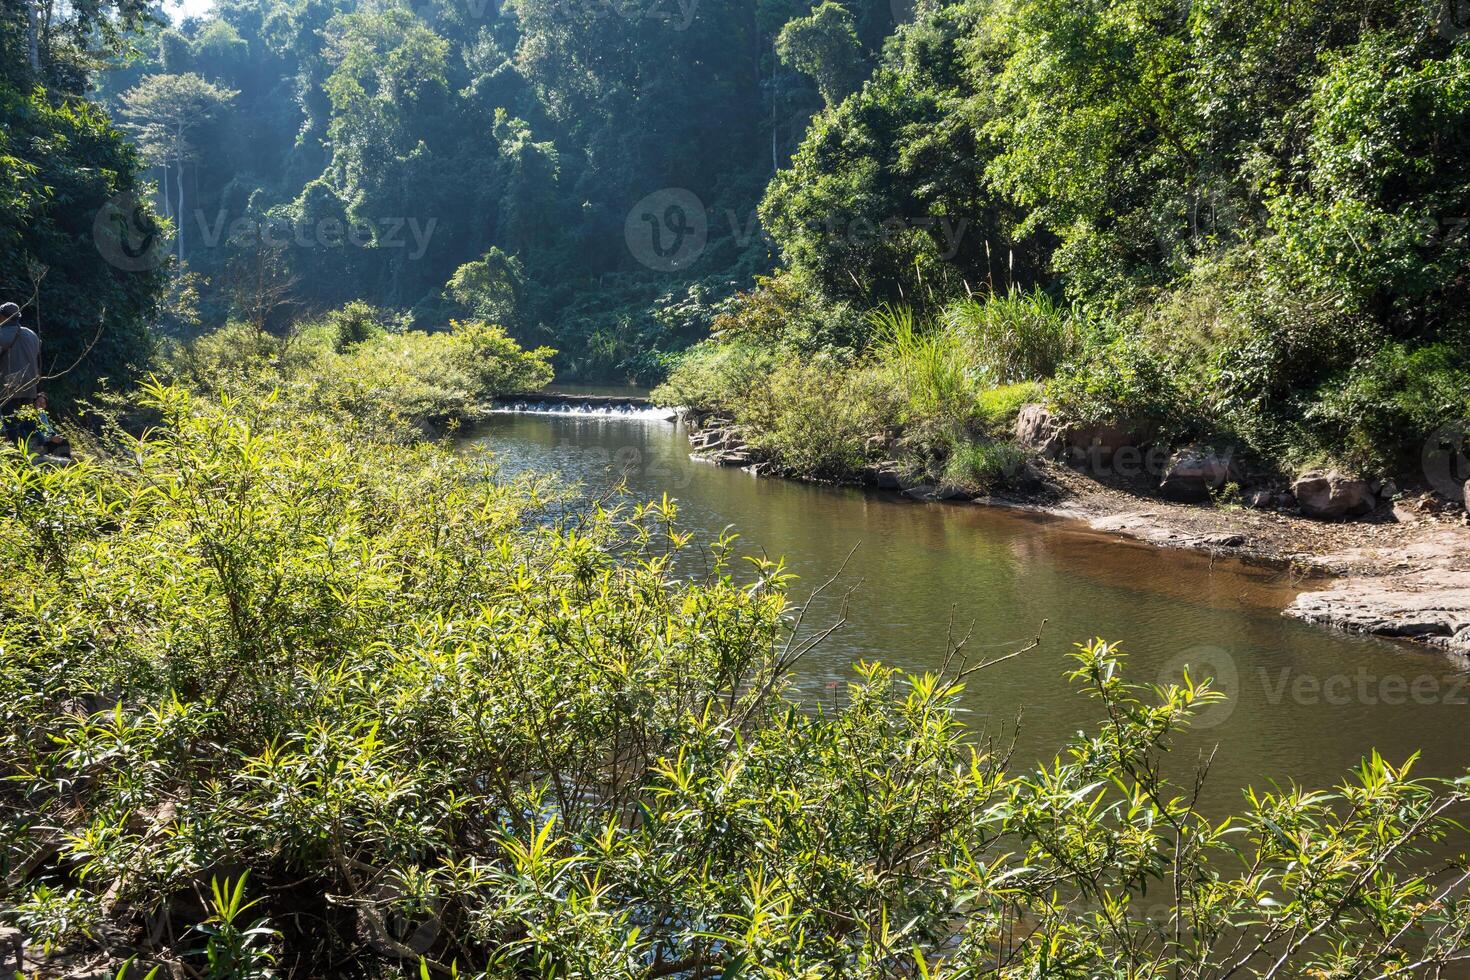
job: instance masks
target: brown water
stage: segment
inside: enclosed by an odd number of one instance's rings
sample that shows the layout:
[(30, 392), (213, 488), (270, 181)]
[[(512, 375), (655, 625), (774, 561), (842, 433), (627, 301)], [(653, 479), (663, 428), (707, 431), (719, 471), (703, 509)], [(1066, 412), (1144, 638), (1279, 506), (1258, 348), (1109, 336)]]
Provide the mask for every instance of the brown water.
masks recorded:
[(894, 495), (765, 479), (688, 460), (685, 432), (672, 423), (597, 417), (506, 415), (495, 418), (476, 438), (495, 450), (507, 475), (528, 469), (556, 472), (598, 494), (625, 478), (634, 499), (657, 499), (666, 492), (679, 502), (681, 524), (708, 539), (731, 525), (740, 533), (743, 552), (781, 555), (801, 577), (794, 592), (798, 598), (838, 572), (855, 547), (839, 586), (814, 604), (806, 622), (825, 625), (838, 614), (843, 589), (853, 589), (846, 626), (809, 655), (801, 666), (801, 691), (806, 698), (839, 698), (857, 659), (878, 660), (916, 670), (935, 667), (942, 660), (949, 632), (973, 630), (968, 650), (987, 659), (1017, 649), (1041, 632), (1039, 648), (973, 676), (964, 700), (975, 728), (1009, 737), (1018, 729), (1015, 760), (1022, 765), (1055, 754), (1070, 734), (1091, 723), (1096, 710), (1064, 680), (1071, 645), (1097, 635), (1123, 643), (1131, 678), (1149, 683), (1177, 680), (1185, 664), (1216, 679), (1232, 700), (1208, 710), (1183, 748), (1188, 758), (1218, 745), (1207, 797), (1214, 806), (1236, 799), (1241, 787), (1294, 780), (1314, 787), (1332, 783), (1374, 746), (1396, 761), (1422, 748), (1424, 771), (1456, 775), (1470, 766), (1470, 749), (1461, 733), (1470, 700), (1470, 677), (1445, 659), (1418, 648), (1310, 627), (1279, 614), (1303, 585), (1279, 569), (1154, 548), (1097, 534), (1081, 525), (976, 505), (919, 503)]

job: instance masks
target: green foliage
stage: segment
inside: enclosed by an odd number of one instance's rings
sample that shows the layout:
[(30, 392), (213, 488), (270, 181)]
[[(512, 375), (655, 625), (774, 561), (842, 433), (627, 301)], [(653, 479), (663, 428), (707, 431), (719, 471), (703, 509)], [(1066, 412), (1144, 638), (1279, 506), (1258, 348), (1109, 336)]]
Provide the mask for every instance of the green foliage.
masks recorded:
[(1012, 432), (1021, 408), (1025, 405), (1044, 401), (1045, 389), (1040, 383), (1024, 382), (991, 388), (980, 394), (977, 408), (984, 430), (993, 437), (1004, 437)]
[(279, 934), (261, 919), (246, 925), (240, 918), (261, 900), (245, 901), (245, 887), (249, 871), (241, 874), (233, 883), (227, 878), (222, 884), (217, 878), (211, 878), (210, 917), (194, 928), (207, 937), (204, 953), (206, 965), (203, 975), (210, 980), (257, 980), (274, 976), (272, 969), (276, 958), (269, 948), (270, 941)]
[[(44, 343), (42, 369), (52, 377), (47, 386), (63, 398), (95, 392), (102, 377), (124, 385), (145, 370), (154, 346), (148, 328), (163, 291), (163, 274), (156, 268), (124, 268), (105, 260), (99, 246), (120, 232), (115, 220), (123, 220), (128, 241), (145, 247), (162, 233), (156, 218), (145, 204), (131, 205), (146, 194), (138, 178), (139, 158), (99, 109), (78, 95), (0, 86), (0, 297), (23, 306), (22, 321), (37, 329)], [(4, 58), (23, 60), (24, 55), (7, 45)]]
[(523, 265), (516, 256), (506, 254), (498, 248), (493, 248), (478, 261), (460, 266), (445, 286), (455, 302), (470, 310), (478, 317), (513, 328), (520, 323), (520, 310), (526, 285)]
[(761, 387), (748, 389), (732, 404), (737, 418), (750, 429), (749, 446), (778, 460), (782, 467), (794, 475), (819, 480), (847, 479), (865, 464), (876, 461), (868, 440), (881, 433), (892, 414), (892, 393), (883, 375), (870, 371), (843, 371), (840, 367), (820, 358), (812, 362), (781, 361), (761, 382)]
[(378, 337), (387, 330), (392, 321), (386, 313), (360, 300), (355, 300), (326, 315), (323, 320), (333, 333), (332, 346), (337, 353), (343, 353), (358, 345)]
[(1462, 347), (1441, 344), (1415, 349), (1393, 343), (1353, 367), (1344, 377), (1320, 390), (1306, 420), (1321, 445), (1335, 447), (1342, 458), (1365, 470), (1402, 471), (1419, 466), (1422, 446), (1433, 431), (1450, 420), (1470, 419), (1470, 354)]
[(776, 52), (785, 64), (796, 68), (813, 78), (827, 106), (835, 106), (857, 88), (864, 73), (861, 46), (850, 10), (832, 0), (825, 0), (814, 8), (808, 17), (792, 19), (782, 28), (776, 39)]
[(1095, 345), (1076, 363), (1066, 367), (1048, 387), (1050, 398), (1066, 417), (1085, 423), (1158, 423), (1168, 426), (1179, 426), (1189, 414), (1187, 396), (1158, 354), (1135, 335), (1126, 333)]
[(960, 445), (952, 450), (944, 468), (943, 480), (947, 485), (974, 490), (985, 490), (1000, 487), (1014, 479), (1026, 461), (1028, 455), (1010, 442), (981, 440)]
[(651, 396), (656, 403), (682, 406), (697, 410), (712, 410), (733, 405), (752, 390), (766, 390), (771, 372), (775, 370), (777, 359), (773, 353), (765, 349), (743, 344), (720, 344), (707, 342), (691, 349), (680, 358), (665, 383), (653, 391)]
[[(543, 485), (499, 483), (486, 459), (381, 443), (350, 419), (246, 401), (218, 402), (155, 386), (145, 396), (161, 423), (139, 440), (115, 433), (109, 455), (63, 469), (39, 468), (12, 450), (0, 457), (0, 554), (10, 572), (0, 593), (0, 755), (8, 861), (3, 918), (76, 953), (120, 946), (168, 967), (220, 978), (333, 969), (355, 974), (652, 978), (705, 969), (729, 976), (1033, 976), (1414, 975), (1460, 956), (1470, 927), (1452, 874), (1426, 848), (1462, 845), (1467, 782), (1431, 780), (1373, 754), (1338, 789), (1250, 791), (1236, 817), (1200, 813), (1193, 781), (1172, 783), (1171, 745), (1197, 711), (1221, 698), (1202, 677), (1160, 687), (1129, 684), (1119, 648), (1098, 639), (1077, 649), (1069, 676), (1105, 719), (1052, 759), (1010, 770), (965, 727), (958, 699), (987, 666), (956, 649), (933, 674), (860, 663), (841, 707), (799, 709), (785, 682), (807, 645), (788, 632), (785, 569), (763, 558), (738, 571), (732, 538), (697, 546), (678, 528), (674, 503), (559, 512)], [(675, 568), (680, 552), (700, 547), (709, 571), (694, 580)]]
[[(1181, 6), (1168, 0), (1081, 4), (1052, 0), (966, 1), (918, 10), (916, 21), (897, 33), (865, 87), (819, 117), (791, 164), (770, 183), (761, 211), (787, 265), (828, 302), (904, 302), (926, 316), (938, 309), (979, 337), (972, 364), (1002, 381), (1044, 379), (1067, 362), (1054, 391), (1065, 421), (1139, 420), (1168, 432), (1216, 433), (1265, 459), (1285, 462), (1308, 455), (1397, 467), (1414, 454), (1414, 432), (1378, 401), (1360, 400), (1359, 436), (1325, 420), (1339, 410), (1322, 402), (1355, 366), (1390, 345), (1464, 345), (1468, 136), (1470, 127), (1464, 36), (1442, 5), (1414, 0), (1317, 0), (1296, 4), (1235, 0)], [(1063, 328), (1054, 310), (1021, 310), (1015, 301), (1038, 287), (1087, 313)], [(936, 255), (937, 230), (962, 218), (968, 230)]]
[(1024, 294), (1014, 289), (1008, 293), (981, 299), (972, 298), (954, 303), (945, 312), (945, 323), (971, 345), (975, 361), (994, 381), (1004, 384), (1044, 380), (1054, 375), (1061, 364), (1077, 352), (1081, 340), (1076, 322), (1051, 296), (1039, 290)]
[(1465, 324), (1467, 242), (1462, 214), (1470, 200), (1470, 60), (1461, 44), (1444, 53), (1435, 43), (1414, 43), (1395, 33), (1370, 34), (1350, 49), (1333, 53), (1302, 110), (1308, 126), (1303, 152), (1291, 162), (1310, 178), (1271, 200), (1272, 220), (1289, 262), (1315, 290), (1339, 293), (1360, 309), (1390, 313), (1423, 329)]
[(550, 349), (523, 350), (502, 328), (477, 321), (452, 322), (450, 330), (436, 333), (398, 329), (392, 318), (359, 302), (328, 315), (322, 323), (301, 325), (280, 337), (237, 322), (174, 349), (169, 366), (175, 377), (206, 390), (252, 397), (277, 388), (296, 411), (307, 405), (329, 405), (386, 430), (413, 432), (477, 418), (495, 396), (540, 389), (551, 380)]
[(972, 422), (980, 393), (987, 386), (990, 379), (983, 369), (971, 359), (963, 339), (954, 331), (920, 321), (910, 307), (883, 307), (873, 312), (872, 321), (879, 340), (875, 349), (877, 364), (893, 379), (900, 401), (900, 422), (934, 422), (942, 426), (965, 428)]

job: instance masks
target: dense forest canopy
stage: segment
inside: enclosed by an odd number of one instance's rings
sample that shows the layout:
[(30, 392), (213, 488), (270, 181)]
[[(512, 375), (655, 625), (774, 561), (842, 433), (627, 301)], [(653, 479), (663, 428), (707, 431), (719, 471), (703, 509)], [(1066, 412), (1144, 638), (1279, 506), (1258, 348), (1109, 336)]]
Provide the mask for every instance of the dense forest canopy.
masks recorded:
[[(1146, 419), (1151, 428), (1231, 440), (1272, 459), (1342, 455), (1358, 465), (1399, 466), (1423, 436), (1463, 407), (1470, 172), (1465, 16), (1450, 0), (1195, 0), (881, 2), (464, 0), (221, 0), (209, 15), (174, 24), (135, 3), (66, 5), (37, 0), (6, 7), (5, 292), (36, 297), (60, 355), (88, 353), (75, 386), (147, 369), (152, 346), (244, 319), (274, 333), (357, 300), (380, 310), (382, 323), (438, 331), (454, 318), (494, 321), (526, 345), (555, 347), (561, 377), (655, 383), (677, 362), (785, 348), (850, 364), (879, 338), (864, 313), (889, 303), (953, 323), (989, 316), (952, 305), (1034, 289), (1067, 309), (1072, 337), (1043, 378), (1051, 405), (1074, 416)], [(118, 228), (141, 258), (108, 253)], [(681, 355), (713, 330), (720, 339)]]
[[(660, 360), (703, 334), (714, 305), (773, 265), (754, 210), (767, 180), (790, 156), (822, 99), (822, 62), (837, 53), (778, 54), (777, 35), (803, 8), (785, 3), (565, 3), (560, 0), (388, 3), (226, 1), (208, 19), (153, 26), (128, 38), (133, 51), (98, 78), (98, 95), (142, 147), (176, 238), (177, 267), (216, 287), (242, 279), (283, 281), (278, 321), (360, 299), (434, 325), (453, 315), (490, 315), (528, 341), (550, 341), (563, 350), (563, 373), (657, 378)], [(848, 91), (894, 25), (886, 3), (839, 8), (855, 49), (841, 53)], [(213, 325), (241, 312), (233, 289), (204, 288), (197, 313)]]

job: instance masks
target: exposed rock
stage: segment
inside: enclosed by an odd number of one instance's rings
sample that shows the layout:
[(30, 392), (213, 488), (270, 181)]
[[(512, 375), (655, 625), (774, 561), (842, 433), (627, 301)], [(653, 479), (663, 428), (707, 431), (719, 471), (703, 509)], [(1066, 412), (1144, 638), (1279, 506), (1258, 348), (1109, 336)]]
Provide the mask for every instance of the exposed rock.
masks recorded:
[(1096, 450), (1111, 456), (1124, 447), (1136, 444), (1136, 437), (1130, 428), (1120, 423), (1098, 423), (1092, 425), (1075, 427), (1066, 431), (1066, 444), (1073, 450)]
[(1289, 616), (1346, 630), (1383, 636), (1416, 639), (1461, 655), (1470, 656), (1470, 573), (1448, 574), (1441, 570), (1434, 573), (1374, 579), (1353, 578), (1341, 580), (1327, 590), (1300, 594), (1287, 610)]
[(1016, 421), (1015, 434), (1016, 441), (1022, 448), (1030, 450), (1048, 458), (1058, 458), (1066, 442), (1061, 429), (1047, 408), (1040, 404), (1028, 404), (1021, 408)]
[(1014, 488), (1026, 493), (1031, 493), (1040, 489), (1045, 483), (1045, 476), (1031, 460), (1025, 460), (1009, 481)]
[(922, 484), (915, 486), (909, 487), (904, 490), (904, 494), (918, 500), (929, 501), (969, 500), (974, 499), (974, 494), (956, 487), (943, 485)]
[(891, 461), (884, 462), (866, 467), (861, 472), (863, 482), (878, 489), (893, 490), (903, 489), (905, 482), (901, 471), (897, 464)]
[(1164, 498), (1176, 501), (1200, 503), (1209, 501), (1213, 492), (1222, 489), (1232, 476), (1232, 463), (1228, 455), (1219, 454), (1207, 447), (1188, 447), (1175, 453), (1169, 460), (1164, 469), (1159, 489)]
[(1376, 507), (1376, 500), (1367, 481), (1346, 476), (1335, 470), (1325, 472), (1318, 470), (1303, 474), (1293, 485), (1293, 493), (1304, 515), (1324, 519), (1336, 519), (1367, 514)]
[(1142, 473), (1148, 471), (1156, 472), (1162, 468), (1163, 458), (1149, 462), (1143, 450), (1150, 441), (1146, 434), (1134, 427), (1123, 423), (1099, 423), (1068, 428), (1064, 436), (1068, 460), (1073, 466), (1099, 473), (1105, 472), (1115, 467), (1126, 476), (1128, 472)]
[(1254, 509), (1271, 509), (1276, 506), (1278, 494), (1274, 491), (1269, 489), (1255, 489), (1245, 493), (1244, 498), (1246, 505)]
[(1242, 534), (1224, 534), (1220, 535), (1201, 537), (1199, 541), (1201, 545), (1208, 547), (1227, 548), (1238, 548), (1244, 546), (1247, 542), (1247, 537)]
[(755, 463), (755, 457), (747, 448), (743, 434), (740, 429), (727, 420), (711, 417), (705, 420), (706, 425), (689, 435), (692, 459), (724, 466), (744, 467)]

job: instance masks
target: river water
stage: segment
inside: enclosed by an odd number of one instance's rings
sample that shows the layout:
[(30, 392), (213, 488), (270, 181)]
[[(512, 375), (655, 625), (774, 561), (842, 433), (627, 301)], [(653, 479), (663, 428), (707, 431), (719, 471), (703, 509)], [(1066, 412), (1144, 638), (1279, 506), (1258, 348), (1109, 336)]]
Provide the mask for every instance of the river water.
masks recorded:
[(1217, 748), (1205, 796), (1211, 808), (1233, 803), (1244, 786), (1293, 781), (1317, 788), (1332, 784), (1375, 746), (1393, 761), (1422, 749), (1421, 771), (1457, 775), (1470, 765), (1470, 751), (1461, 727), (1470, 709), (1470, 676), (1444, 657), (1403, 644), (1343, 634), (1289, 620), (1279, 613), (1299, 590), (1311, 587), (1281, 569), (1146, 546), (1101, 535), (1079, 524), (971, 504), (918, 503), (894, 494), (804, 485), (690, 461), (682, 427), (657, 419), (505, 413), (492, 419), (474, 438), (494, 451), (506, 476), (529, 470), (556, 472), (596, 496), (625, 480), (633, 500), (675, 498), (683, 527), (708, 540), (730, 526), (739, 532), (742, 553), (782, 556), (800, 577), (792, 594), (798, 600), (846, 566), (846, 571), (807, 613), (807, 624), (822, 626), (838, 617), (848, 589), (847, 624), (806, 657), (798, 672), (802, 698), (841, 700), (854, 661), (867, 658), (921, 671), (941, 663), (949, 634), (971, 633), (968, 651), (987, 660), (1020, 648), (1040, 633), (1038, 648), (972, 676), (964, 701), (973, 728), (1015, 744), (1013, 760), (1024, 767), (1061, 751), (1068, 736), (1095, 722), (1096, 708), (1065, 680), (1071, 645), (1097, 635), (1123, 643), (1131, 678), (1148, 683), (1178, 680), (1184, 667), (1214, 677), (1231, 701), (1208, 709), (1177, 755), (1187, 761)]

